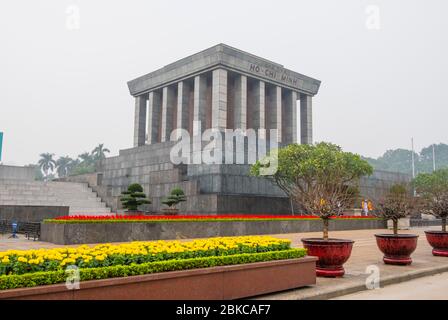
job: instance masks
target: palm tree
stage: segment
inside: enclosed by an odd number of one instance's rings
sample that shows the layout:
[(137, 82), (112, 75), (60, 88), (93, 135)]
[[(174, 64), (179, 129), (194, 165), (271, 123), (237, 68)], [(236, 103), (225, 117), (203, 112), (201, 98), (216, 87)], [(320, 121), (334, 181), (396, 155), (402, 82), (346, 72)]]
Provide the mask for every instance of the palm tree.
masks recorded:
[(93, 161), (91, 154), (87, 152), (85, 152), (81, 154), (78, 157), (81, 159), (81, 163), (83, 163), (87, 165), (91, 164)]
[(95, 160), (102, 160), (106, 158), (106, 153), (110, 153), (110, 150), (106, 148), (104, 148), (104, 144), (99, 144), (92, 152), (93, 157), (94, 155)]
[(67, 176), (73, 167), (73, 160), (71, 157), (67, 156), (63, 157), (60, 157), (56, 162), (57, 168), (57, 172), (59, 177), (63, 177)]
[(40, 154), (41, 159), (38, 161), (38, 165), (45, 175), (45, 177), (48, 177), (49, 171), (51, 172), (54, 171), (56, 165), (56, 161), (53, 158), (54, 154), (48, 153), (44, 153)]

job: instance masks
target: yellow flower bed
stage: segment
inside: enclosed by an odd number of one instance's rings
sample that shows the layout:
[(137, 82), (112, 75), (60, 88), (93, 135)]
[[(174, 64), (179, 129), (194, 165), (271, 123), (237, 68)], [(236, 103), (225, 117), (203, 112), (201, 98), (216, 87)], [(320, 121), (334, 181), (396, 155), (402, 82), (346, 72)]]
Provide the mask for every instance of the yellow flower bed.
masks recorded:
[(194, 240), (182, 242), (177, 240), (167, 241), (133, 242), (122, 244), (102, 244), (91, 247), (87, 245), (82, 245), (78, 247), (29, 250), (10, 250), (0, 253), (0, 275), (21, 274), (42, 271), (53, 271), (65, 269), (68, 265), (75, 265), (81, 268), (91, 268), (107, 266), (137, 264), (175, 259), (181, 259), (251, 253), (286, 250), (290, 248), (290, 240), (276, 238), (268, 236), (242, 236), (240, 237), (224, 237)]

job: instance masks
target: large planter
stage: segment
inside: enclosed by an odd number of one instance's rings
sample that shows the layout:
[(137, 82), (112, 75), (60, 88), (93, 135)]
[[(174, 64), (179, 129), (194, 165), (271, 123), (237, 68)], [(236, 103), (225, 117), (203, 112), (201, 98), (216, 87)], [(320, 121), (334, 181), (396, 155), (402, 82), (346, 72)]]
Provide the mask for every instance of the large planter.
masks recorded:
[(434, 256), (439, 256), (448, 257), (448, 232), (438, 231), (425, 231), (426, 237), (429, 243), (433, 248), (432, 252)]
[(334, 239), (324, 240), (321, 238), (307, 238), (302, 240), (303, 245), (308, 251), (308, 255), (318, 257), (318, 260), (316, 264), (316, 272), (317, 276), (326, 277), (342, 277), (345, 273), (343, 265), (350, 257), (354, 241), (341, 239)]
[(0, 299), (24, 299), (57, 300), (145, 300), (153, 299), (158, 300), (203, 300), (207, 299), (222, 300), (243, 298), (316, 284), (315, 265), (317, 259), (314, 256), (294, 259), (282, 260), (235, 265), (167, 272), (144, 275), (81, 282), (79, 289), (67, 289), (65, 284), (52, 285), (6, 290), (0, 290)]
[(383, 260), (385, 264), (398, 265), (410, 265), (412, 262), (411, 254), (414, 252), (417, 246), (418, 235), (408, 234), (377, 234), (375, 235), (378, 247), (384, 255)]

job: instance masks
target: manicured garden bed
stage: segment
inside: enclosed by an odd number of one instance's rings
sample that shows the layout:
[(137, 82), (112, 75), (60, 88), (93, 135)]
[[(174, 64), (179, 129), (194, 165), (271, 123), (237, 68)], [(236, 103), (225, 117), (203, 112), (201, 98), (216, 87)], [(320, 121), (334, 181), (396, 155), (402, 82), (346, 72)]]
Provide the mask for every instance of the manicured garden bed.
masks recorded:
[[(184, 242), (174, 241), (136, 242), (118, 245), (104, 244), (91, 247), (63, 248), (32, 250), (11, 250), (0, 253), (0, 298), (84, 299), (88, 298), (107, 299), (179, 299), (194, 298), (198, 299), (239, 298), (298, 287), (315, 283), (315, 257), (306, 257), (306, 249), (291, 249), (289, 240), (266, 237), (228, 237)], [(67, 277), (66, 266), (78, 266), (81, 283), (80, 289), (67, 289), (64, 284)], [(227, 286), (233, 282), (233, 286)]]

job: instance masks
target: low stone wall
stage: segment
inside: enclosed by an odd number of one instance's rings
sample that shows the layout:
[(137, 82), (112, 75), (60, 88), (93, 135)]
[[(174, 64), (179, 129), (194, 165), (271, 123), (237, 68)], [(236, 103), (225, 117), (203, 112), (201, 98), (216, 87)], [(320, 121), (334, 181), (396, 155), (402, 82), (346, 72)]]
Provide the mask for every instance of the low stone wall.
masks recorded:
[[(41, 227), (41, 240), (58, 244), (75, 244), (121, 242), (133, 241), (178, 239), (201, 238), (223, 236), (257, 235), (321, 231), (323, 223), (319, 220), (303, 220), (301, 221), (230, 221), (208, 222), (161, 222), (151, 223), (147, 222), (133, 223), (91, 223), (71, 224), (43, 223)], [(381, 220), (338, 220), (330, 222), (330, 230), (382, 229), (386, 227), (385, 222)]]
[(441, 219), (428, 220), (420, 219), (410, 219), (410, 223), (411, 227), (420, 227), (437, 226), (441, 226)]
[(25, 222), (39, 222), (45, 219), (56, 218), (54, 217), (69, 215), (69, 206), (37, 206), (29, 205), (31, 206), (13, 205), (0, 205), (0, 220), (16, 221)]
[(22, 167), (18, 166), (0, 165), (0, 180), (3, 179), (19, 180), (32, 181), (34, 180), (35, 171), (34, 167)]

